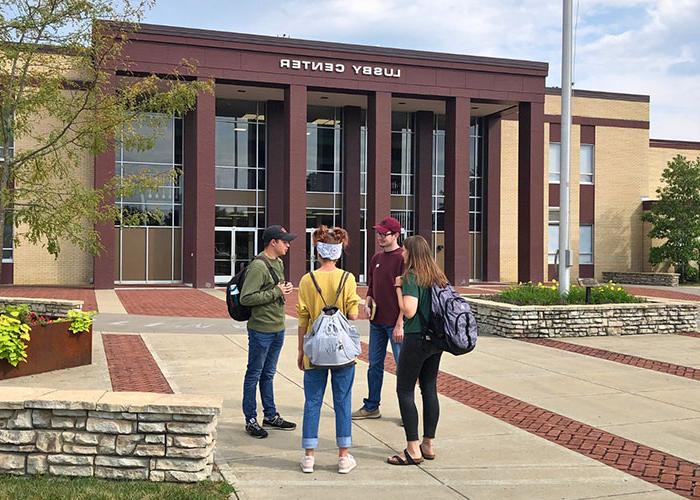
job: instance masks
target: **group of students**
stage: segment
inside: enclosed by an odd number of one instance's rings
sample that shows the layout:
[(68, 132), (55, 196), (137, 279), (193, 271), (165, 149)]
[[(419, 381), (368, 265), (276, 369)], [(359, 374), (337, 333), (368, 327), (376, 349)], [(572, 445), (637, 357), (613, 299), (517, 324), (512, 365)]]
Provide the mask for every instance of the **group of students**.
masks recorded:
[[(407, 443), (403, 452), (386, 458), (390, 465), (415, 465), (435, 458), (433, 442), (439, 417), (437, 378), (442, 351), (421, 335), (431, 307), (430, 290), (432, 285), (446, 286), (447, 279), (435, 261), (428, 243), (422, 236), (410, 236), (400, 245), (401, 224), (395, 218), (387, 217), (374, 227), (380, 251), (371, 260), (368, 270), (368, 289), (364, 307), (370, 322), (368, 393), (361, 408), (353, 412), (351, 406), (355, 367), (354, 361), (342, 366), (325, 367), (313, 366), (303, 351), (304, 338), (325, 306), (332, 303), (350, 320), (358, 319), (360, 302), (355, 277), (339, 268), (337, 264), (349, 242), (348, 234), (343, 228), (322, 226), (313, 232), (313, 244), (320, 267), (302, 277), (298, 286), (297, 312), (299, 325), (297, 366), (304, 371), (304, 401), (301, 469), (308, 474), (314, 471), (314, 452), (317, 447), (320, 413), (329, 373), (333, 395), (339, 473), (350, 473), (358, 464), (349, 452), (352, 442), (352, 420), (379, 418), (385, 356), (390, 342), (397, 367), (397, 395)], [(297, 425), (281, 417), (274, 402), (273, 381), (285, 333), (285, 296), (293, 292), (293, 284), (277, 277), (284, 277), (283, 258), (295, 236), (277, 225), (266, 228), (263, 234), (264, 251), (248, 265), (239, 303), (252, 308), (248, 324), (248, 363), (243, 386), (243, 409), (246, 433), (257, 438), (268, 437), (267, 429), (294, 430)], [(417, 407), (414, 398), (416, 382), (420, 383), (423, 405), (423, 436), (419, 439)], [(256, 391), (259, 385), (264, 414), (261, 427), (257, 420)]]

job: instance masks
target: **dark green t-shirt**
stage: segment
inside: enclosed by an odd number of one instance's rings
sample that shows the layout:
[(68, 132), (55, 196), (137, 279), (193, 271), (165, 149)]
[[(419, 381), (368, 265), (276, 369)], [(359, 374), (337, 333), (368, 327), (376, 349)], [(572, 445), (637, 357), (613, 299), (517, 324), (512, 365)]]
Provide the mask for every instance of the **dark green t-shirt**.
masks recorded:
[[(423, 329), (422, 321), (427, 321), (430, 316), (430, 310), (431, 306), (430, 297), (430, 288), (421, 287), (417, 285), (415, 277), (412, 273), (408, 273), (403, 279), (402, 290), (403, 295), (415, 297), (418, 299), (418, 309), (415, 315), (409, 319), (404, 316), (404, 334), (410, 334), (421, 333)], [(421, 312), (424, 319), (425, 320), (421, 320)]]

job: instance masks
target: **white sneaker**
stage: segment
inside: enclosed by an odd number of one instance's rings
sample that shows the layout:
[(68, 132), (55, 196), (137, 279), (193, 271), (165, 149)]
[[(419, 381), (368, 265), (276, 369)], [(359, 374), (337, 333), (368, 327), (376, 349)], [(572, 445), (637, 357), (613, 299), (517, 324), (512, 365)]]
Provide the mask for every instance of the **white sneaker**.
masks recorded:
[(348, 454), (347, 456), (343, 457), (339, 457), (338, 462), (338, 472), (341, 474), (346, 474), (352, 471), (357, 465), (357, 463), (353, 456)]
[(314, 471), (314, 466), (315, 460), (314, 456), (308, 456), (304, 455), (300, 463), (301, 468), (304, 473), (313, 473)]

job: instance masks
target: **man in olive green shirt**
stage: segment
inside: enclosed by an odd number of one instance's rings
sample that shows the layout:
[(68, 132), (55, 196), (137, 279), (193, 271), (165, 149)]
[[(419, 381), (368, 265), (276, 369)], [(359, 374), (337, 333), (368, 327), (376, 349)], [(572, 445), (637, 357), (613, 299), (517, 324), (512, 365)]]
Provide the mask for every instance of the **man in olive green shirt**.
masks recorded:
[[(297, 236), (287, 232), (282, 226), (273, 225), (266, 228), (263, 234), (264, 251), (253, 260), (247, 268), (240, 298), (240, 304), (251, 307), (251, 316), (247, 323), (248, 337), (248, 362), (243, 387), (243, 411), (246, 422), (246, 433), (257, 438), (264, 438), (269, 435), (263, 427), (290, 431), (296, 429), (296, 424), (285, 420), (277, 412), (274, 400), (273, 381), (279, 356), (284, 342), (285, 326), (284, 296), (292, 292), (293, 286), (291, 282), (284, 281), (284, 267), (281, 258), (286, 255), (291, 242)], [(256, 399), (256, 390), (259, 382), (264, 415), (262, 428), (257, 422)]]

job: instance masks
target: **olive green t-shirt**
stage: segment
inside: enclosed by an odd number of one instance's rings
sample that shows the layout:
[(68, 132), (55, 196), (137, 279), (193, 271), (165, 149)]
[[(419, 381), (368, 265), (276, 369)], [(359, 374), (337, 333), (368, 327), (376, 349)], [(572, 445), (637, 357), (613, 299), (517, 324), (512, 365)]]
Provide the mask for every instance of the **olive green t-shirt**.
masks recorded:
[[(416, 314), (410, 319), (404, 317), (404, 334), (412, 334), (421, 333), (423, 330), (422, 322), (426, 322), (430, 319), (431, 301), (430, 295), (431, 291), (430, 288), (420, 287), (416, 282), (415, 275), (409, 272), (403, 279), (402, 288), (402, 295), (416, 297), (418, 300), (418, 308)], [(423, 318), (421, 320), (421, 313)]]

